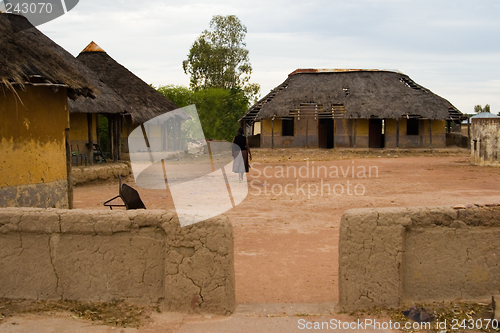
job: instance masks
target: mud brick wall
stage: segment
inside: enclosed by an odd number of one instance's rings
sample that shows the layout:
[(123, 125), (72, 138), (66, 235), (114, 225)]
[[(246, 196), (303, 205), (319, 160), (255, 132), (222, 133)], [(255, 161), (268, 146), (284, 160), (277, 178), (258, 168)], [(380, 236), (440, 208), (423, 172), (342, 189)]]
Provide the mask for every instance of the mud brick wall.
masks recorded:
[(235, 309), (235, 295), (232, 227), (227, 218), (222, 216), (189, 226), (181, 228), (176, 217), (171, 212), (156, 210), (120, 211), (103, 211), (20, 208), (0, 208), (0, 298), (50, 300), (108, 301), (123, 300), (140, 305), (159, 305), (165, 310), (227, 314)]
[(393, 307), (416, 302), (463, 300), (485, 300), (500, 292), (500, 207), (493, 205), (481, 206), (475, 205), (463, 206), (452, 207), (356, 209), (346, 211), (341, 219), (339, 246), (339, 306), (345, 310), (364, 309), (375, 306), (386, 307)]
[(72, 178), (72, 184), (74, 185), (89, 182), (95, 180), (105, 180), (114, 178), (118, 178), (118, 174), (124, 177), (128, 176), (131, 172), (130, 162), (124, 162), (122, 163), (105, 163), (97, 165), (89, 166), (72, 166), (71, 174)]

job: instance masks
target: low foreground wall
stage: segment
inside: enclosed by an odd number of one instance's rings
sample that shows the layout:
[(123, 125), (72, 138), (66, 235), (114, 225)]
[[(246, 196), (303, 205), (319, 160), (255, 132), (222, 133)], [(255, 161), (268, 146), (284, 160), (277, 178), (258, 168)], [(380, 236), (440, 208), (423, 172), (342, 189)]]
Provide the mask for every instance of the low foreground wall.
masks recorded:
[(223, 216), (182, 228), (172, 213), (164, 211), (147, 210), (127, 211), (98, 211), (21, 208), (0, 209), (0, 298), (50, 300), (110, 301), (122, 299), (138, 305), (159, 304), (164, 310), (183, 311), (198, 311), (225, 314), (231, 313), (235, 307), (235, 295), (232, 227), (227, 218)]
[(369, 308), (374, 306), (393, 307), (413, 302), (464, 300), (484, 300), (500, 293), (500, 208), (496, 204), (486, 206), (468, 206), (421, 208), (356, 209), (346, 211), (341, 220), (339, 247), (339, 305), (345, 310)]
[(130, 162), (122, 162), (120, 163), (104, 163), (96, 165), (90, 166), (72, 166), (72, 184), (74, 185), (89, 182), (95, 180), (105, 180), (114, 178), (118, 178), (118, 174), (124, 177), (128, 176), (131, 172)]

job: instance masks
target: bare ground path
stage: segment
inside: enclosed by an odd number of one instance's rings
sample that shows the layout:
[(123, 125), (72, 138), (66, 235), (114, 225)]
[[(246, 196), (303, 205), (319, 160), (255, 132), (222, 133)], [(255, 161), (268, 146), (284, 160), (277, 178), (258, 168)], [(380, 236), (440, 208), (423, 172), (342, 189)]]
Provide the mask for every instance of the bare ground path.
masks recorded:
[[(230, 218), (234, 227), (235, 243), (236, 298), (238, 303), (275, 303), (296, 302), (301, 303), (336, 302), (338, 298), (338, 234), (341, 215), (346, 209), (366, 207), (385, 207), (499, 203), (500, 199), (500, 168), (470, 166), (467, 150), (425, 152), (385, 151), (281, 150), (260, 149), (254, 152), (253, 168), (248, 176), (249, 194), (243, 203), (226, 213)], [(104, 209), (102, 203), (117, 194), (117, 182), (91, 184), (75, 187), (75, 208)], [(148, 208), (172, 208), (172, 202), (166, 191), (146, 190), (136, 187)]]

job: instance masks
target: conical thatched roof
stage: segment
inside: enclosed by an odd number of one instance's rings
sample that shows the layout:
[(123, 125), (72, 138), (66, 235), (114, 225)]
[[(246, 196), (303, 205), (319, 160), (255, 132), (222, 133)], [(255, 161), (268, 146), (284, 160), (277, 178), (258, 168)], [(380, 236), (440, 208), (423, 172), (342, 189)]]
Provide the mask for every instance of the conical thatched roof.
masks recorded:
[(92, 70), (99, 76), (101, 80), (123, 98), (130, 108), (129, 112), (132, 118), (135, 123), (141, 123), (151, 119), (164, 113), (178, 108), (176, 105), (113, 59), (96, 44), (92, 42), (76, 58)]
[(290, 74), (286, 80), (253, 106), (249, 110), (240, 120), (251, 121), (274, 116), (279, 117), (289, 116), (303, 104), (313, 104), (322, 106), (322, 112), (335, 113), (335, 109), (342, 105), (342, 118), (368, 118), (372, 117), (385, 118), (418, 117), (443, 120), (448, 119), (458, 121), (464, 116), (448, 101), (416, 83), (406, 75), (398, 72), (379, 70), (334, 70), (300, 69)]
[[(103, 82), (96, 73), (88, 69), (97, 82), (100, 93), (95, 99), (84, 98), (86, 99), (80, 98), (74, 101), (70, 100), (69, 103), (69, 107), (70, 113), (95, 113), (104, 114), (131, 113), (132, 111), (125, 100), (112, 89)], [(103, 51), (93, 42), (88, 46), (97, 46), (93, 50), (99, 51), (99, 49)], [(79, 61), (80, 65), (87, 67)]]
[(44, 85), (59, 85), (66, 86), (68, 91), (68, 97), (75, 99), (77, 95), (94, 97), (94, 93), (98, 93), (98, 89), (87, 76), (90, 72), (69, 53), (38, 30), (23, 16), (12, 14), (0, 13), (0, 83), (10, 88), (14, 85), (24, 86), (25, 84)]

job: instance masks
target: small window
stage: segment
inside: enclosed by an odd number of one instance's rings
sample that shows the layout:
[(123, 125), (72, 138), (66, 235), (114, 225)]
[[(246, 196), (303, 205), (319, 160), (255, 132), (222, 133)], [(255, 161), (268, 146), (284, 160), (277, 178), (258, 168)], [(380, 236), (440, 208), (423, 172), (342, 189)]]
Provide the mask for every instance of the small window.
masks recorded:
[(261, 134), (261, 123), (259, 122), (254, 122), (253, 131), (253, 135), (256, 135)]
[(294, 136), (294, 118), (283, 118), (282, 121), (282, 136)]
[(411, 119), (407, 119), (407, 135), (419, 135), (419, 119), (415, 118), (409, 118)]

